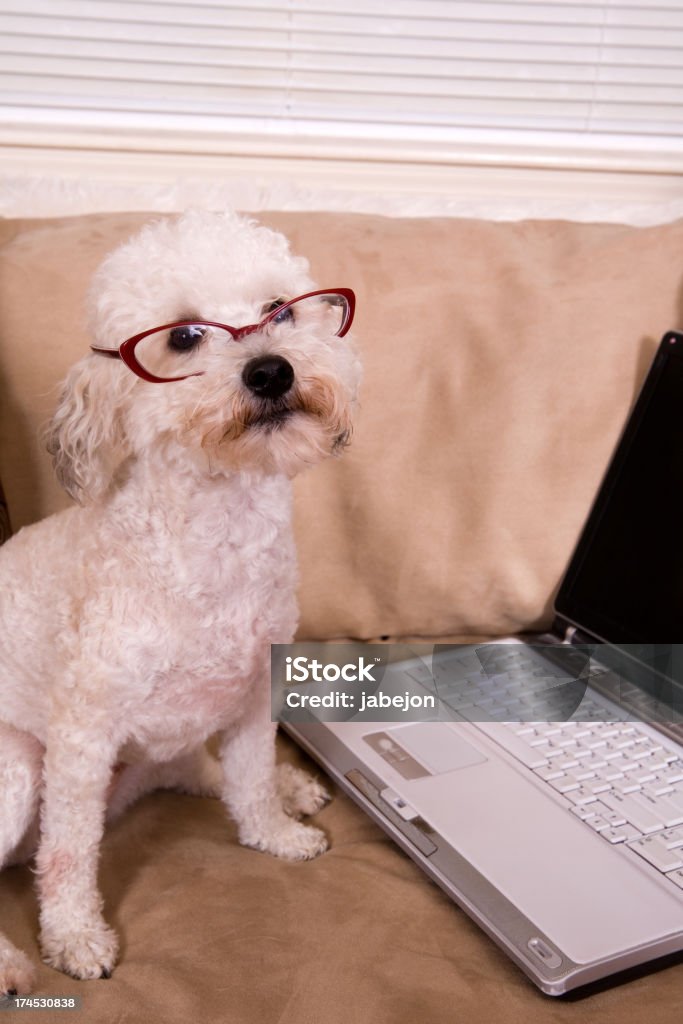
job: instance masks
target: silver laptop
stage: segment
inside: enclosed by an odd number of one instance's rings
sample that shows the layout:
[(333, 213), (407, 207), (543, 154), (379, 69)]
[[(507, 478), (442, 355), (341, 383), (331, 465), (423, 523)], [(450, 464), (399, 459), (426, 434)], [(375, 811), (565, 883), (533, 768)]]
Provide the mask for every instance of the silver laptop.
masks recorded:
[[(450, 895), (546, 994), (557, 994), (683, 950), (683, 644), (671, 643), (683, 633), (683, 334), (666, 334), (613, 457), (557, 596), (553, 630), (545, 636), (505, 639), (492, 644), (396, 649), (378, 690), (405, 694), (403, 707), (384, 713), (376, 700), (329, 713), (312, 707), (282, 717), (284, 726), (354, 800)], [(320, 678), (329, 691), (337, 670)], [(288, 668), (308, 663), (295, 661), (288, 646)]]

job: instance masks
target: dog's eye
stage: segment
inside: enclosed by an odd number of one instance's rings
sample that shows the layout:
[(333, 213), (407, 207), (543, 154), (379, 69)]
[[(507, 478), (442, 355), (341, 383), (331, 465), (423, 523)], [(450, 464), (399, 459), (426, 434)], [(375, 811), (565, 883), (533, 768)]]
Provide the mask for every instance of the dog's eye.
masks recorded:
[[(280, 297), (267, 304), (264, 308), (262, 313), (263, 317), (275, 311), (285, 304), (288, 300), (284, 298)], [(294, 314), (290, 306), (285, 309), (283, 309), (281, 313), (275, 316), (271, 322), (278, 323), (283, 323), (293, 320)]]
[(279, 323), (277, 324), (288, 322), (294, 320), (294, 313), (292, 307), (288, 307), (284, 309), (273, 318), (275, 323)]
[(193, 324), (174, 328), (169, 332), (168, 343), (168, 348), (175, 352), (185, 352), (189, 351), (199, 344), (203, 338), (206, 332), (206, 328), (200, 325)]

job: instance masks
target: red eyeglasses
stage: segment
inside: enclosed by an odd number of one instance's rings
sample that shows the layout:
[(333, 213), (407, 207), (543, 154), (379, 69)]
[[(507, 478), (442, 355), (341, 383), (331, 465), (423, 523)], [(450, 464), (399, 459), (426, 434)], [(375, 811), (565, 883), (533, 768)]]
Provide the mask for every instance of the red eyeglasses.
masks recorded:
[(303, 335), (324, 340), (335, 336), (343, 337), (351, 327), (355, 310), (355, 294), (351, 289), (341, 288), (332, 291), (324, 290), (313, 291), (289, 300), (280, 302), (258, 323), (237, 328), (224, 324), (200, 320), (178, 321), (142, 332), (126, 340), (116, 349), (90, 346), (94, 352), (114, 358), (120, 358), (130, 370), (143, 380), (153, 383), (178, 381), (205, 373), (207, 358), (225, 343), (236, 342), (256, 333), (286, 341), (288, 336)]

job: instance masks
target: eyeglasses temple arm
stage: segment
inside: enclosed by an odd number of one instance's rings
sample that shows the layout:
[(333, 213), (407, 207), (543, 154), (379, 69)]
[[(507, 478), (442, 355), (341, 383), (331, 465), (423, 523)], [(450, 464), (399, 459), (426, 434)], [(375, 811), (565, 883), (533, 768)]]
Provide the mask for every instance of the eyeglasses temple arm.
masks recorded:
[(107, 348), (102, 348), (95, 346), (91, 345), (90, 348), (93, 352), (107, 356), (113, 358), (121, 358), (119, 350)]

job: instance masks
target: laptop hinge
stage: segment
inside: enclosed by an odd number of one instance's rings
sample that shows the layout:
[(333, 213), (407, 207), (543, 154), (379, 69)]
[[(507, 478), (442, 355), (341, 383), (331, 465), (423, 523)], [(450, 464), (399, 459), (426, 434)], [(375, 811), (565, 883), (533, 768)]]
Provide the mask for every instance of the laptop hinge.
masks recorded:
[(595, 644), (595, 638), (586, 633), (557, 616), (553, 624), (552, 630), (555, 635), (560, 637), (562, 643), (574, 645)]

